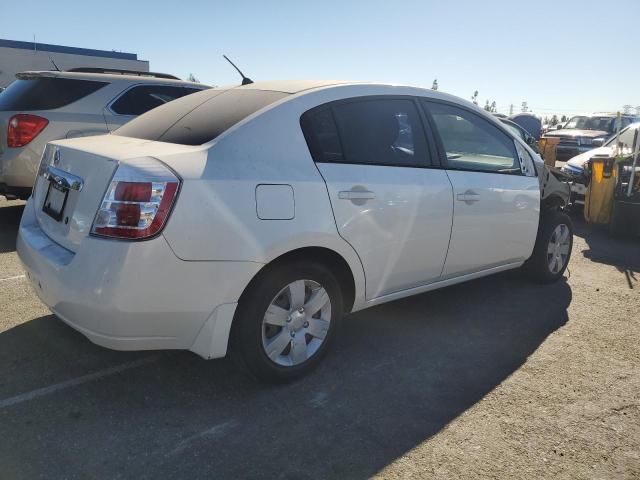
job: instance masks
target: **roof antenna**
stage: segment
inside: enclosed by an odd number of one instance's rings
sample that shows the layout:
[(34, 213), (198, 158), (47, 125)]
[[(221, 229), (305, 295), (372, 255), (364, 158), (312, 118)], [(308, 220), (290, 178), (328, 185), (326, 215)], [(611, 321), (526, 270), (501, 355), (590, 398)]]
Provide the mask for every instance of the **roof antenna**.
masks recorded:
[(54, 61), (50, 55), (48, 55), (50, 61), (56, 70), (56, 71), (60, 72), (61, 71)]
[(254, 83), (251, 79), (245, 76), (242, 72), (227, 56), (223, 54), (224, 59), (226, 59), (237, 71), (241, 76), (242, 78), (242, 85), (248, 85)]

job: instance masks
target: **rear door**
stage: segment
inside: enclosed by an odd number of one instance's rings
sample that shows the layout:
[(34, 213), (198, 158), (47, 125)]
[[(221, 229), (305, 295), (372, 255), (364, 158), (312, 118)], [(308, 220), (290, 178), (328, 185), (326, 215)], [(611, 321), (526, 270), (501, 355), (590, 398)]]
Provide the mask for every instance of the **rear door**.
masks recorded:
[(328, 104), (305, 113), (302, 119), (302, 126), (316, 164), (326, 182), (339, 233), (355, 250), (363, 263), (366, 279), (366, 298), (371, 299), (434, 281), (440, 277), (446, 254), (450, 235), (453, 205), (451, 186), (445, 172), (432, 162), (435, 155), (433, 141), (426, 130), (417, 100), (410, 97), (363, 97)]
[(114, 130), (138, 116), (152, 109), (176, 99), (203, 89), (183, 86), (146, 84), (133, 85), (122, 93), (105, 108), (105, 118), (110, 130)]
[(450, 245), (443, 273), (444, 278), (458, 276), (526, 260), (532, 252), (538, 228), (540, 196), (539, 181), (532, 168), (525, 174), (521, 168), (521, 163), (514, 139), (487, 119), (469, 109), (449, 103), (429, 100), (424, 103), (437, 132), (441, 159), (453, 186), (454, 202), (453, 224)]

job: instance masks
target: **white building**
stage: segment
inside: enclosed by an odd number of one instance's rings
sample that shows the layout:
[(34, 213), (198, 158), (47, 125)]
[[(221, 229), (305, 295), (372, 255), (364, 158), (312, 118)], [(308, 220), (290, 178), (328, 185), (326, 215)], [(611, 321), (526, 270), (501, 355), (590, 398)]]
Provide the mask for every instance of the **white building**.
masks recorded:
[(79, 67), (108, 68), (140, 71), (149, 72), (149, 62), (145, 60), (138, 60), (137, 54), (81, 48), (47, 44), (0, 39), (0, 87), (7, 87), (15, 78), (15, 73), (32, 70), (55, 70), (52, 60), (61, 71)]

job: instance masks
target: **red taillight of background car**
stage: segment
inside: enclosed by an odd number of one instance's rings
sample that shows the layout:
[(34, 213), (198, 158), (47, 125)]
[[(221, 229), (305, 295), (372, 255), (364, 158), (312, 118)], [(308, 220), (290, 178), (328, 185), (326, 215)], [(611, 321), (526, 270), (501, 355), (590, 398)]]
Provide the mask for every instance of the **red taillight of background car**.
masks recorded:
[(126, 239), (143, 239), (152, 237), (159, 233), (165, 224), (178, 193), (180, 183), (177, 178), (165, 181), (165, 179), (155, 179), (151, 181), (133, 180), (129, 178), (120, 180), (117, 172), (105, 195), (92, 227), (92, 234), (106, 237)]
[(8, 124), (7, 135), (7, 143), (8, 147), (13, 148), (23, 147), (29, 143), (44, 130), (44, 128), (48, 125), (49, 121), (45, 118), (29, 114), (16, 114), (11, 117)]

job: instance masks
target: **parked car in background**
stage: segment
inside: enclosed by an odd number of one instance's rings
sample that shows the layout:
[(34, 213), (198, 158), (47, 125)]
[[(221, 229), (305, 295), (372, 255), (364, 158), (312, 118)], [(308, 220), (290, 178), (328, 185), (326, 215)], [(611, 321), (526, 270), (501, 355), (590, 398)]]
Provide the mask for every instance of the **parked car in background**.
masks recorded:
[[(571, 204), (584, 205), (586, 190), (586, 180), (584, 177), (584, 165), (588, 161), (595, 155), (612, 155), (616, 145), (616, 135), (607, 141), (603, 146), (588, 151), (572, 158), (566, 164), (562, 166), (562, 171), (571, 177), (573, 181), (571, 184)], [(629, 152), (634, 146), (640, 130), (640, 123), (633, 123), (621, 131), (618, 140), (618, 147)]]
[(617, 114), (612, 113), (606, 114), (596, 114), (588, 116), (574, 116), (559, 130), (547, 132), (545, 136), (550, 137), (559, 138), (560, 142), (556, 150), (556, 158), (560, 161), (565, 161), (590, 150), (601, 146), (615, 134), (619, 128), (624, 128), (634, 122), (639, 120), (638, 117), (627, 115), (621, 115), (620, 120), (617, 119)]
[(188, 349), (208, 359), (226, 355), (228, 345), (259, 379), (285, 381), (304, 374), (321, 360), (336, 337), (341, 314), (521, 266), (539, 282), (558, 281), (566, 268), (572, 248), (572, 222), (562, 209), (569, 197), (569, 186), (558, 181), (528, 145), (491, 115), (462, 99), (431, 90), (374, 84), (298, 81), (256, 83), (229, 89), (211, 89), (175, 100), (135, 119), (109, 135), (50, 142), (43, 156), (33, 194), (25, 206), (16, 248), (35, 292), (56, 315), (99, 345), (122, 350)]
[(518, 114), (511, 115), (509, 119), (520, 126), (525, 130), (538, 141), (541, 135), (542, 124), (542, 120), (538, 117), (531, 113), (516, 113)]
[(499, 117), (499, 120), (509, 129), (518, 136), (537, 153), (539, 153), (538, 141), (525, 129), (523, 127), (507, 118)]
[(0, 95), (0, 194), (10, 195), (25, 199), (30, 195), (39, 161), (47, 142), (52, 140), (108, 133), (141, 114), (172, 100), (209, 87), (200, 84), (184, 81), (167, 74), (86, 68), (77, 68), (64, 72), (50, 71), (25, 72), (16, 75), (17, 79)]

